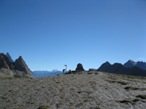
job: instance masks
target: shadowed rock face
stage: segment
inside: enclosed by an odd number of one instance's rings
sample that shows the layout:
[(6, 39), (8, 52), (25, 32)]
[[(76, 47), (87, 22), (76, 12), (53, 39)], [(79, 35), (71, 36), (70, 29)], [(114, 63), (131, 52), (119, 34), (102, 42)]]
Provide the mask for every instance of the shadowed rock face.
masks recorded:
[[(4, 69), (0, 71), (4, 71), (3, 72), (0, 72), (1, 73), (3, 73), (3, 76), (5, 71), (7, 71), (6, 75), (7, 74), (8, 76), (8, 71), (12, 73), (13, 71), (13, 75), (16, 76), (21, 76), (19, 75), (23, 76), (32, 77), (31, 72), (30, 70), (21, 56), (17, 59), (15, 60), (17, 61), (13, 62), (10, 56), (11, 55), (6, 55), (2, 53), (0, 53), (0, 69)], [(4, 70), (5, 69), (7, 70)]]
[(78, 65), (77, 63), (76, 71), (84, 71), (83, 65), (80, 63)]
[(6, 53), (7, 58), (8, 58), (11, 63), (14, 62), (9, 53)]
[(15, 64), (14, 62), (15, 68), (19, 71), (23, 71), (27, 74), (31, 75), (31, 71), (30, 70), (23, 59), (21, 55), (17, 60), (16, 58)]
[(104, 63), (97, 69), (100, 71), (104, 71), (105, 69), (109, 69), (109, 68), (111, 65), (108, 61)]
[(8, 58), (5, 54), (1, 53), (0, 54), (0, 70), (2, 68), (11, 69), (11, 71), (14, 67), (11, 62), (10, 62)]

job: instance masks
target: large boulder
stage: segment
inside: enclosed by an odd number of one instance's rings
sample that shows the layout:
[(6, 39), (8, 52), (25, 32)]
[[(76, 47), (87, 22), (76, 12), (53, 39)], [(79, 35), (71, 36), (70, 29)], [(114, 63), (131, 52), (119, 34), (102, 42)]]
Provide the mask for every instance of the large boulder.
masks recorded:
[(76, 72), (80, 71), (84, 71), (83, 65), (80, 63), (78, 63), (75, 71), (78, 71)]

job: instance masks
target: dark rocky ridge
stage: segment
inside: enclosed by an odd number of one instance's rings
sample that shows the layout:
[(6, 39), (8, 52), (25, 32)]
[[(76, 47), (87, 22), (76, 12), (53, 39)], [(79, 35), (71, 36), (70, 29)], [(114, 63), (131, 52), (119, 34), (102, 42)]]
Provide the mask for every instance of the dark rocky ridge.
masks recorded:
[(144, 70), (146, 70), (146, 62), (144, 62), (140, 61), (136, 62), (132, 60), (128, 60), (124, 65), (124, 67), (130, 68), (135, 66), (140, 68)]
[(12, 60), (9, 54), (6, 55), (2, 53), (0, 53), (0, 77), (13, 77), (18, 76), (16, 77), (20, 76), (19, 77), (21, 76), (26, 77), (32, 77), (31, 72), (27, 65), (21, 56), (17, 59), (16, 58), (15, 62)]
[(101, 65), (98, 69), (98, 71), (106, 72), (113, 73), (122, 74), (133, 75), (142, 76), (146, 76), (146, 71), (142, 69), (140, 69), (140, 68), (136, 66), (130, 67), (123, 67), (125, 66), (119, 63), (114, 63), (113, 65), (108, 62), (105, 62), (105, 63)]

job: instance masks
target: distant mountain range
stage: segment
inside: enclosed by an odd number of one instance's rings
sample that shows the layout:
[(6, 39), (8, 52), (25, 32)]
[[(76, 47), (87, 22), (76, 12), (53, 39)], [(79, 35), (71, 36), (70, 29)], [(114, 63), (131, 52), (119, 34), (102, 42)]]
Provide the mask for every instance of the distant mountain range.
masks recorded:
[(134, 67), (138, 67), (144, 70), (146, 70), (146, 62), (140, 61), (136, 62), (132, 60), (128, 60), (124, 65), (124, 67), (130, 68), (136, 66)]
[(107, 72), (121, 74), (135, 75), (140, 76), (146, 76), (146, 63), (144, 62), (138, 62), (140, 61), (136, 62), (132, 61), (133, 60), (129, 60), (124, 64), (122, 65), (121, 63), (117, 63), (111, 64), (108, 62), (103, 63), (98, 69), (98, 71)]
[(55, 69), (56, 70), (48, 71), (32, 71), (32, 75), (37, 78), (45, 77), (50, 76), (56, 76), (58, 74), (63, 74), (63, 72)]
[[(122, 74), (134, 75), (141, 76), (146, 76), (146, 62), (142, 62), (142, 61), (135, 62), (132, 60), (128, 60), (127, 62), (122, 65), (121, 63), (117, 63), (111, 64), (108, 62), (103, 63), (98, 69), (98, 71), (113, 73)], [(55, 70), (51, 70), (53, 71), (32, 71), (32, 75), (37, 78), (45, 77), (50, 76), (54, 76), (58, 74), (63, 74), (63, 72), (61, 71)]]
[[(3, 54), (5, 53), (0, 53), (0, 78), (3, 77), (28, 77), (33, 78), (33, 76), (37, 78), (45, 77), (50, 76), (56, 76), (58, 74), (63, 74), (63, 72), (61, 71), (56, 70), (48, 71), (31, 71), (28, 67), (24, 60), (23, 60), (22, 56), (18, 56), (20, 57), (14, 61), (11, 57), (9, 53)], [(119, 63), (109, 64), (111, 63), (107, 62), (104, 63), (97, 69), (98, 71), (107, 72), (121, 74), (135, 75), (140, 76), (146, 76), (146, 62), (144, 62), (140, 61), (136, 62), (132, 60), (128, 60), (127, 62), (123, 64)], [(78, 64), (76, 70), (79, 71), (84, 71), (82, 64)], [(91, 69), (89, 70), (94, 70), (92, 69)]]

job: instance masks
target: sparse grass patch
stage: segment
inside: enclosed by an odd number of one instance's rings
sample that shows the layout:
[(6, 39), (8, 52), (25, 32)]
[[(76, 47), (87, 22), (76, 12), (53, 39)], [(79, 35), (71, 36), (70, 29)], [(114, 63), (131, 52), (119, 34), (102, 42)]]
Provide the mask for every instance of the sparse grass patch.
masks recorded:
[(140, 100), (138, 99), (135, 99), (131, 100), (125, 100), (117, 101), (120, 103), (127, 104), (131, 103), (129, 104), (134, 104)]
[(0, 98), (4, 100), (8, 99), (7, 98), (6, 96), (1, 96)]
[(99, 107), (95, 107), (95, 109), (101, 109)]
[(76, 92), (80, 94), (82, 92), (80, 91)]
[(108, 81), (110, 83), (118, 83), (122, 85), (127, 85), (128, 83), (121, 81), (108, 80), (105, 81)]
[(14, 77), (0, 77), (0, 80), (9, 80), (16, 79)]
[(86, 90), (85, 90), (84, 91), (80, 91), (76, 92), (79, 94), (83, 93), (87, 93), (88, 95), (94, 92)]
[(134, 90), (145, 91), (146, 89), (146, 88), (139, 88), (127, 86), (128, 87), (123, 88), (129, 91), (130, 90)]
[(133, 102), (135, 102), (139, 101), (139, 99), (134, 99)]
[(11, 89), (9, 90), (7, 91), (9, 92), (13, 92), (13, 90)]
[(140, 88), (137, 88), (128, 86), (123, 89), (130, 90), (138, 90)]
[(100, 73), (96, 72), (94, 73), (97, 75)]
[(132, 103), (132, 101), (130, 100), (123, 100), (118, 102), (122, 103), (127, 104), (129, 103)]
[(142, 76), (129, 75), (124, 75), (128, 78), (133, 79), (137, 78), (138, 79), (146, 79), (146, 77)]
[(145, 91), (146, 89), (146, 88), (139, 88), (140, 91)]
[(90, 100), (86, 99), (85, 98), (84, 102), (88, 102)]
[(68, 108), (71, 109), (76, 109), (74, 108)]
[(61, 103), (57, 103), (56, 106), (58, 108), (63, 104)]
[(47, 105), (42, 105), (37, 109), (49, 109), (49, 106)]
[(115, 83), (115, 81), (107, 79), (105, 80), (110, 83)]
[(89, 71), (88, 70), (87, 74), (93, 74), (93, 72)]
[(138, 98), (145, 99), (146, 99), (146, 95), (137, 95), (136, 97)]
[(56, 81), (56, 83), (61, 83), (58, 81)]
[(100, 109), (98, 106), (96, 107), (90, 107), (90, 109)]
[(122, 85), (127, 85), (128, 83), (120, 81), (118, 81), (116, 82)]
[(31, 100), (26, 103), (32, 104), (35, 104), (35, 101)]
[(13, 108), (16, 109), (23, 109), (21, 108)]
[(91, 84), (92, 85), (96, 85), (96, 80), (92, 80), (88, 82)]

